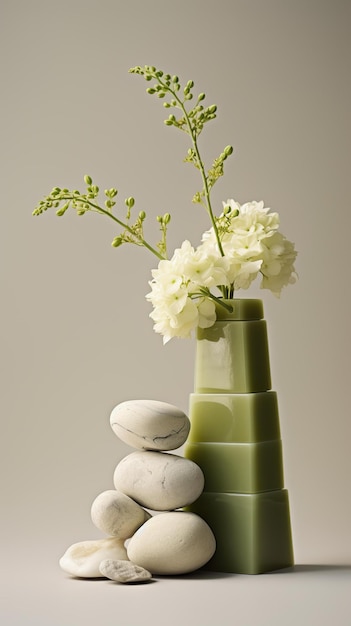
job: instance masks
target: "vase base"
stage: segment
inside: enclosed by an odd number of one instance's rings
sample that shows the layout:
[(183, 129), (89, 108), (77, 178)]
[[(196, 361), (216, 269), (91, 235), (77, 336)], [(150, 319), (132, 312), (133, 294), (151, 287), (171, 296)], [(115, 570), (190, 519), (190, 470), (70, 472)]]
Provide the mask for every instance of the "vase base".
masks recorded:
[(252, 494), (222, 493), (204, 492), (196, 502), (186, 508), (202, 517), (212, 529), (216, 538), (217, 546), (215, 554), (204, 569), (213, 571), (244, 574), (258, 574), (290, 567), (294, 564), (290, 519), (288, 491), (284, 489)]

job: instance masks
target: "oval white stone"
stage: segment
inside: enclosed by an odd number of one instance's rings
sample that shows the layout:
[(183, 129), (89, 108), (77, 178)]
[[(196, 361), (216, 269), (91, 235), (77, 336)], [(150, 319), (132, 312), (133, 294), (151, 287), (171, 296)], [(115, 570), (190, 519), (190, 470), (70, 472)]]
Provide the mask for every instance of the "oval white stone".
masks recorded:
[(154, 575), (171, 575), (184, 574), (198, 569), (207, 563), (214, 554), (216, 547), (216, 542), (212, 531), (205, 521), (194, 513), (178, 511), (164, 513), (154, 516), (138, 529), (129, 542), (127, 549), (128, 556), (131, 561), (148, 570)]
[(100, 567), (100, 572), (106, 577), (117, 582), (124, 583), (146, 582), (152, 577), (151, 573), (145, 569), (129, 561), (121, 560), (115, 561), (108, 559), (101, 562)]
[(113, 410), (110, 417), (110, 424), (116, 435), (125, 443), (137, 449), (154, 450), (162, 451), (173, 450), (184, 444), (188, 436), (190, 428), (190, 419), (177, 407), (164, 402), (153, 400), (132, 400), (120, 403)]
[(99, 568), (101, 561), (106, 559), (117, 560), (128, 560), (126, 549), (124, 545), (124, 541), (113, 537), (103, 539), (83, 541), (74, 544), (69, 547), (59, 561), (60, 567), (69, 574), (75, 577), (92, 578), (103, 577)]
[(150, 514), (141, 507), (133, 500), (122, 492), (114, 490), (107, 490), (98, 495), (93, 502), (91, 509), (91, 517), (95, 526), (107, 534), (125, 540), (131, 536), (146, 520), (150, 518)]
[(151, 451), (136, 451), (123, 458), (116, 468), (114, 474), (114, 484), (116, 489), (124, 493), (141, 505), (149, 509), (160, 511), (168, 511), (184, 507), (193, 502), (201, 495), (204, 487), (204, 475), (199, 466), (192, 461), (173, 454)]

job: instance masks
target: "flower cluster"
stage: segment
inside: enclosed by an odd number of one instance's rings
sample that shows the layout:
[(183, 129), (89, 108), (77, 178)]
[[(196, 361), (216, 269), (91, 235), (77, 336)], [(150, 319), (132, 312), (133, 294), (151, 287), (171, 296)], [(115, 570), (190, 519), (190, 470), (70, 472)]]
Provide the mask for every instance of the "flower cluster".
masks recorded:
[(264, 207), (263, 202), (251, 202), (241, 205), (233, 200), (228, 200), (223, 206), (223, 212), (216, 222), (223, 253), (219, 251), (217, 238), (213, 227), (204, 233), (201, 243), (196, 250), (186, 240), (170, 260), (161, 260), (157, 270), (152, 271), (151, 291), (146, 297), (154, 307), (150, 317), (155, 321), (154, 330), (162, 334), (164, 343), (173, 337), (189, 337), (196, 327), (205, 328), (212, 326), (216, 320), (215, 303), (218, 299), (216, 295), (211, 293), (211, 288), (217, 288), (222, 296), (231, 296), (239, 289), (247, 289), (260, 272), (262, 276), (261, 287), (269, 289), (278, 297), (283, 287), (296, 281), (294, 263), (296, 256), (295, 246), (279, 232), (279, 215)]
[(207, 328), (215, 322), (216, 317), (214, 300), (211, 296), (210, 289), (218, 285), (227, 284), (227, 274), (228, 266), (227, 259), (215, 253), (207, 252), (204, 246), (199, 246), (195, 251), (189, 241), (185, 240), (180, 248), (175, 250), (173, 257), (169, 260), (161, 260), (157, 269), (152, 271), (151, 291), (146, 297), (153, 305), (154, 309), (150, 316), (155, 321), (154, 330), (164, 336), (164, 344), (173, 337), (189, 337), (195, 327)]
[[(118, 191), (115, 187), (104, 190), (104, 202), (98, 199), (100, 190), (89, 175), (85, 175), (86, 192), (64, 188), (54, 187), (49, 195), (39, 202), (32, 214), (40, 215), (53, 207), (60, 218), (71, 208), (80, 216), (92, 212), (109, 217), (118, 230), (112, 241), (112, 247), (119, 248), (124, 244), (132, 244), (145, 248), (160, 260), (158, 268), (152, 271), (151, 292), (146, 296), (153, 306), (150, 316), (154, 322), (154, 330), (164, 336), (164, 344), (173, 337), (189, 337), (196, 327), (205, 328), (212, 326), (216, 319), (215, 303), (228, 307), (224, 300), (233, 298), (236, 290), (248, 288), (256, 277), (261, 274), (261, 287), (271, 290), (278, 297), (283, 287), (297, 280), (294, 265), (296, 254), (294, 245), (279, 232), (279, 215), (264, 207), (263, 202), (251, 202), (241, 205), (231, 199), (223, 204), (223, 211), (218, 217), (212, 209), (211, 194), (213, 187), (224, 174), (224, 164), (234, 151), (228, 144), (213, 161), (208, 170), (200, 154), (198, 140), (206, 125), (217, 117), (217, 108), (215, 104), (208, 106), (204, 104), (205, 93), (194, 94), (194, 80), (189, 80), (182, 87), (178, 76), (166, 73), (151, 65), (131, 67), (130, 72), (142, 76), (151, 85), (146, 90), (148, 94), (162, 99), (163, 106), (171, 112), (164, 121), (166, 125), (180, 130), (188, 136), (191, 146), (187, 151), (184, 161), (195, 167), (201, 178), (201, 185), (193, 196), (193, 202), (202, 205), (210, 220), (211, 228), (203, 234), (201, 243), (195, 250), (186, 239), (169, 260), (167, 252), (167, 234), (171, 216), (168, 212), (156, 217), (162, 237), (155, 243), (150, 243), (143, 231), (147, 213), (142, 209), (135, 215), (135, 199), (131, 196), (125, 200), (125, 216), (115, 209)], [(219, 294), (212, 293), (214, 288)]]
[[(228, 280), (234, 291), (241, 289), (247, 289), (258, 274), (262, 274), (261, 288), (269, 289), (278, 297), (283, 287), (296, 281), (296, 275), (294, 265), (297, 254), (292, 243), (285, 238), (278, 230), (280, 222), (278, 214), (265, 207), (263, 202), (249, 202), (241, 205), (233, 200), (228, 200), (223, 205), (223, 212), (216, 222), (224, 254), (229, 261)], [(203, 245), (208, 253), (212, 254), (218, 250), (214, 229), (212, 228), (203, 235)]]

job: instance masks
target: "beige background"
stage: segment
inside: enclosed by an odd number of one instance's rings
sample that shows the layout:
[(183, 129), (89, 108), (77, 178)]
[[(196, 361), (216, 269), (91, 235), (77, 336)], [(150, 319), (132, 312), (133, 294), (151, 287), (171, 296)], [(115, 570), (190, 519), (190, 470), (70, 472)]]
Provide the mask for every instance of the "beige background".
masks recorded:
[[(172, 585), (181, 585), (181, 597), (194, 624), (230, 624), (232, 590), (238, 589), (236, 611), (257, 605), (260, 614), (238, 624), (289, 623), (260, 603), (265, 591), (283, 599), (280, 610), (301, 611), (290, 623), (331, 624), (333, 606), (347, 606), (335, 578), (323, 594), (323, 579), (311, 581), (311, 595), (308, 591), (308, 572), (346, 573), (351, 562), (350, 451), (350, 278), (349, 259), (350, 237), (350, 3), (346, 0), (147, 0), (29, 0), (0, 1), (1, 121), (1, 396), (2, 564), (7, 583), (6, 624), (73, 625), (94, 623), (111, 603), (124, 609), (130, 601), (137, 612), (142, 597), (152, 613), (145, 613), (147, 623), (159, 623), (155, 608), (176, 594)], [(113, 224), (96, 215), (30, 216), (38, 200), (54, 186), (79, 187), (86, 172), (103, 188), (117, 186), (123, 211), (123, 199), (132, 194), (149, 215), (149, 237), (158, 236), (153, 217), (165, 211), (172, 212), (171, 249), (187, 237), (196, 245), (208, 222), (205, 214), (190, 201), (199, 184), (196, 171), (181, 162), (188, 147), (187, 137), (162, 123), (166, 115), (160, 101), (145, 94), (145, 80), (127, 73), (130, 67), (147, 63), (195, 82), (198, 91), (206, 91), (208, 104), (217, 103), (220, 116), (204, 133), (201, 148), (208, 164), (230, 142), (236, 149), (213, 196), (217, 207), (230, 196), (241, 202), (261, 199), (280, 214), (283, 233), (297, 244), (299, 283), (284, 292), (280, 301), (255, 287), (246, 295), (263, 297), (268, 326), (273, 384), (278, 393), (284, 450), (285, 481), (290, 493), (295, 552), (305, 590), (294, 596), (297, 579), (260, 577), (225, 577), (221, 580), (170, 581), (132, 590), (70, 581), (57, 568), (57, 559), (72, 542), (101, 536), (90, 520), (90, 503), (99, 492), (111, 488), (114, 465), (131, 450), (119, 442), (108, 425), (111, 408), (130, 398), (156, 398), (176, 404), (186, 411), (193, 383), (194, 341), (175, 340), (163, 348), (161, 338), (154, 334), (145, 298), (154, 258), (143, 250), (126, 246), (116, 250), (109, 245), (116, 233)], [(216, 621), (213, 606), (204, 587), (217, 584), (222, 618)], [(102, 623), (124, 626), (141, 622), (124, 614), (117, 622), (107, 612)], [(318, 616), (310, 608), (313, 603), (324, 608)], [(338, 624), (348, 624), (346, 614)], [(197, 602), (188, 602), (194, 592)]]

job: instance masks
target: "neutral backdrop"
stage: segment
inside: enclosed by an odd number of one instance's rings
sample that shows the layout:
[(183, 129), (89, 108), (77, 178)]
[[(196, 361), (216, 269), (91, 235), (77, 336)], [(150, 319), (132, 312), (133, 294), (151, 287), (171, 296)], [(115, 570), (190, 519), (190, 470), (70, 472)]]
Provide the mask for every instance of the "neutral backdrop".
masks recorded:
[[(1, 493), (1, 557), (4, 624), (62, 626), (99, 623), (103, 624), (178, 623), (185, 610), (191, 624), (213, 626), (231, 624), (348, 624), (351, 553), (350, 458), (350, 197), (350, 47), (351, 3), (347, 0), (89, 0), (0, 0), (1, 128)], [(195, 90), (206, 92), (208, 104), (218, 104), (218, 119), (206, 128), (200, 147), (208, 166), (228, 143), (236, 148), (213, 195), (218, 212), (224, 199), (259, 200), (280, 213), (282, 232), (297, 245), (299, 282), (284, 291), (280, 300), (256, 287), (241, 296), (262, 297), (268, 326), (273, 387), (278, 393), (284, 454), (285, 481), (290, 497), (296, 567), (293, 572), (256, 577), (194, 575), (134, 588), (70, 579), (58, 568), (57, 560), (71, 543), (101, 536), (90, 520), (90, 504), (98, 493), (111, 488), (114, 466), (132, 450), (117, 440), (108, 423), (113, 406), (130, 398), (153, 398), (170, 402), (187, 411), (193, 380), (195, 341), (173, 340), (163, 348), (161, 336), (154, 334), (145, 297), (155, 260), (147, 251), (131, 246), (114, 249), (109, 244), (117, 232), (112, 222), (97, 215), (55, 217), (54, 213), (32, 218), (36, 203), (54, 187), (83, 188), (83, 175), (89, 173), (101, 188), (118, 187), (121, 212), (124, 198), (133, 195), (148, 215), (147, 237), (157, 240), (156, 214), (171, 212), (170, 250), (187, 238), (195, 245), (208, 225), (206, 213), (190, 201), (200, 182), (196, 170), (182, 161), (189, 146), (186, 135), (165, 126), (162, 102), (145, 94), (146, 81), (127, 72), (131, 66), (150, 64), (195, 83)]]

